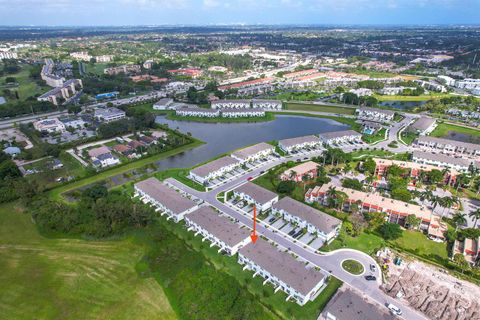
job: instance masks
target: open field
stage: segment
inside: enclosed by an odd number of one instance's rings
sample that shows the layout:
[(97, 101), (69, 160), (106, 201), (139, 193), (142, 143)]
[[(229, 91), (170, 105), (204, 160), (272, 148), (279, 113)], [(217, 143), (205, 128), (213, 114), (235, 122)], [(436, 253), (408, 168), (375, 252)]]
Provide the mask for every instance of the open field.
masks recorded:
[[(14, 77), (18, 83), (18, 87), (8, 87), (13, 91), (18, 91), (19, 96), (20, 100), (24, 100), (28, 98), (37, 94), (42, 94), (51, 89), (51, 88), (45, 85), (40, 86), (33, 80), (29, 78), (30, 70), (32, 67), (28, 65), (20, 65), (21, 69), (18, 73), (7, 75), (0, 77), (0, 85), (3, 86), (7, 77)], [(5, 89), (7, 87), (2, 87), (1, 90)]]
[(414, 96), (392, 95), (381, 95), (375, 94), (374, 96), (377, 100), (382, 101), (423, 101), (437, 99), (448, 97), (452, 96), (451, 95), (447, 93), (443, 94), (438, 93), (436, 94), (424, 95)]
[(286, 103), (286, 109), (289, 110), (298, 110), (311, 111), (324, 112), (340, 114), (344, 114), (351, 115), (355, 114), (355, 108), (342, 107), (323, 105), (310, 104), (298, 103)]
[(161, 286), (152, 278), (140, 278), (135, 268), (145, 249), (131, 238), (113, 241), (88, 241), (77, 239), (48, 239), (38, 234), (28, 214), (22, 213), (15, 204), (0, 205), (0, 260), (2, 291), (0, 298), (0, 313), (4, 319), (160, 319), (168, 320), (177, 318), (168, 301)]
[(480, 130), (473, 128), (456, 125), (445, 123), (440, 123), (434, 130), (430, 135), (434, 137), (446, 137), (450, 131), (456, 132), (457, 133), (469, 135), (477, 137), (480, 137)]

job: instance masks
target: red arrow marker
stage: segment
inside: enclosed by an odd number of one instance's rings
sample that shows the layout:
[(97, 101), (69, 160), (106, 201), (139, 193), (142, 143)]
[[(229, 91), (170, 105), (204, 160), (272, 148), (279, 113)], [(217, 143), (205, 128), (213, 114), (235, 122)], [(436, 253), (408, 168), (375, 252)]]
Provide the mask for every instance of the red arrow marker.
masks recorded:
[(254, 206), (253, 209), (253, 231), (250, 236), (253, 243), (255, 243), (258, 238), (258, 236), (256, 234), (256, 206)]

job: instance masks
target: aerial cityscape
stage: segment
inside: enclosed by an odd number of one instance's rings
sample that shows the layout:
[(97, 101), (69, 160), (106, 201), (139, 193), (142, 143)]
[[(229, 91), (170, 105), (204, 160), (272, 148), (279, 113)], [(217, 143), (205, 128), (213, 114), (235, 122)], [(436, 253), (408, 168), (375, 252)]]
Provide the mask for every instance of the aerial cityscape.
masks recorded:
[(193, 319), (368, 320), (387, 319), (480, 320), (480, 34), (478, 1), (329, 1), (220, 1), (210, 0), (75, 2), (67, 1), (0, 1), (0, 262), (0, 319)]

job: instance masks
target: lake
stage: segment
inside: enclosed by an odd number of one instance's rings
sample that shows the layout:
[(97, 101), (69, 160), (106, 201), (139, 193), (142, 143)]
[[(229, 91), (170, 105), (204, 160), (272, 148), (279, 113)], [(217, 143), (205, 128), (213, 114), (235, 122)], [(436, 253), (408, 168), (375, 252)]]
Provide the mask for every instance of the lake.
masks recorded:
[(344, 130), (349, 129), (349, 126), (330, 119), (285, 115), (276, 115), (275, 120), (267, 122), (247, 123), (205, 123), (169, 120), (162, 116), (158, 116), (156, 122), (162, 124), (166, 124), (172, 129), (177, 129), (184, 133), (190, 132), (192, 136), (205, 142), (205, 144), (198, 147), (165, 159), (160, 160), (156, 163), (159, 170), (174, 168), (192, 167), (197, 164), (205, 162), (219, 155), (256, 143), (277, 140), (327, 132)]
[(457, 141), (464, 142), (479, 144), (480, 144), (480, 137), (462, 133), (457, 132), (453, 131), (448, 131), (447, 135), (444, 138)]
[(427, 101), (428, 100), (418, 101), (403, 101), (394, 100), (390, 101), (385, 101), (379, 102), (379, 106), (387, 107), (392, 108), (405, 110), (408, 109), (412, 109), (416, 107), (420, 106), (426, 103)]

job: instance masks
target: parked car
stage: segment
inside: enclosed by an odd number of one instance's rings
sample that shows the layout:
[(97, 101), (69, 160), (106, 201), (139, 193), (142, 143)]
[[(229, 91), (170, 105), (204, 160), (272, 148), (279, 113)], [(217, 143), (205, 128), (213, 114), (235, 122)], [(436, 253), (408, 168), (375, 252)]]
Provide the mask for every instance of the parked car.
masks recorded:
[(402, 315), (402, 313), (401, 309), (394, 305), (390, 303), (390, 304), (387, 305), (387, 307), (393, 315)]
[(275, 221), (275, 217), (273, 217), (269, 219), (269, 223), (273, 223), (271, 222)]
[(251, 181), (253, 178), (254, 177), (249, 177), (248, 176), (247, 181)]
[(364, 277), (366, 278), (365, 279), (368, 281), (376, 281), (376, 277), (372, 275), (368, 275)]

